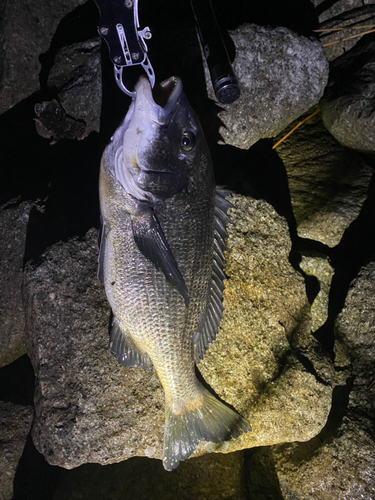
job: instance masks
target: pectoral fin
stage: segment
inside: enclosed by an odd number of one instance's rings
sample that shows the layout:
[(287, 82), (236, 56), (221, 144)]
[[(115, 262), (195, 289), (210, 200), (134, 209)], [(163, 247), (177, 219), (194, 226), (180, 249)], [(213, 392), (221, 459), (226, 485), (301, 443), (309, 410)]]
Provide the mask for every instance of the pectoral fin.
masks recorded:
[(183, 277), (180, 272), (176, 261), (174, 257), (160, 225), (151, 207), (145, 203), (141, 203), (142, 207), (138, 212), (136, 216), (132, 218), (133, 235), (136, 243), (139, 249), (144, 256), (153, 263), (156, 268), (161, 270), (165, 276), (168, 282), (172, 284), (179, 292), (184, 299), (187, 307), (188, 305), (188, 291)]

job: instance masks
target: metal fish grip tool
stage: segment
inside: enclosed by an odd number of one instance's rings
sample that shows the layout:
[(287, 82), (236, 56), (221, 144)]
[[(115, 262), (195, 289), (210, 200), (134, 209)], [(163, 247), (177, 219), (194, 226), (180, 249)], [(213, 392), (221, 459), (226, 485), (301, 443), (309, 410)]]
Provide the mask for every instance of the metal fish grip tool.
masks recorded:
[(109, 53), (110, 58), (114, 66), (114, 71), (116, 83), (123, 92), (133, 98), (136, 95), (134, 91), (128, 90), (123, 81), (123, 69), (133, 66), (140, 65), (144, 69), (152, 87), (155, 85), (155, 74), (147, 54), (148, 49), (146, 43), (152, 36), (149, 28), (140, 29), (138, 14), (138, 0), (94, 0), (100, 12), (100, 19), (98, 27), (98, 32), (108, 45)]

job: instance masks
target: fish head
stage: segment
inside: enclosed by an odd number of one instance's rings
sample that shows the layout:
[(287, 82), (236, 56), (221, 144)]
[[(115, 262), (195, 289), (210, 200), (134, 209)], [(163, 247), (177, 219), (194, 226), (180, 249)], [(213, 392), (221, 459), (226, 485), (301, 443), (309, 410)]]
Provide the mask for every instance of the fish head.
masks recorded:
[(181, 80), (177, 77), (171, 77), (160, 84), (153, 93), (148, 79), (141, 76), (136, 85), (134, 98), (123, 123), (115, 133), (112, 143), (115, 150), (115, 176), (129, 194), (140, 200), (154, 201), (160, 199), (166, 199), (180, 192), (189, 192), (197, 185), (202, 154), (209, 158), (209, 153), (198, 118), (189, 103), (183, 91)]

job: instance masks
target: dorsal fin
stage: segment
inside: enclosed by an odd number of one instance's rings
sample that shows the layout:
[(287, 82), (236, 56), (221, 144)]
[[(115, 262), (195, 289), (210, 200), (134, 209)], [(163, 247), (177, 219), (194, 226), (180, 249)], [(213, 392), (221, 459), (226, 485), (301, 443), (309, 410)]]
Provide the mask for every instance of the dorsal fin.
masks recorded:
[(117, 357), (119, 364), (125, 367), (143, 366), (145, 368), (151, 368), (152, 364), (150, 358), (146, 353), (142, 353), (134, 344), (127, 333), (123, 332), (116, 317), (113, 318), (110, 334), (110, 339), (108, 349), (109, 353), (113, 354)]
[(223, 270), (225, 261), (224, 252), (227, 248), (223, 239), (228, 236), (226, 229), (226, 225), (231, 222), (227, 214), (228, 209), (233, 205), (224, 198), (231, 193), (217, 188), (215, 199), (214, 237), (215, 239), (213, 256), (212, 273), (209, 296), (205, 313), (199, 333), (195, 338), (194, 344), (196, 356), (196, 362), (199, 363), (209, 345), (216, 337), (224, 308), (222, 304), (222, 293), (224, 289), (224, 285), (223, 280), (226, 278)]

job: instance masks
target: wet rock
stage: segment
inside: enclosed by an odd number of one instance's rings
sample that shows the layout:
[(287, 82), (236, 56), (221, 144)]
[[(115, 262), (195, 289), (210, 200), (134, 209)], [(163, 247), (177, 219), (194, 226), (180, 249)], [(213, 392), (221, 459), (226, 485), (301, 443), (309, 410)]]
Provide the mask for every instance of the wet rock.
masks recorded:
[(90, 132), (95, 131), (99, 132), (100, 126), (100, 116), (102, 100), (100, 39), (99, 37), (83, 42), (74, 44), (63, 48), (58, 52), (55, 58), (55, 63), (49, 75), (48, 81), (48, 85), (57, 89), (60, 102), (68, 115), (75, 118), (75, 120), (83, 121), (86, 125), (84, 136), (87, 136)]
[(0, 207), (0, 367), (7, 365), (25, 353), (24, 334), (25, 323), (22, 299), (23, 264), (27, 228), (30, 211), (34, 204), (30, 202), (21, 202), (15, 199)]
[[(241, 90), (241, 98), (229, 105), (222, 105), (224, 109), (218, 115), (223, 124), (220, 131), (224, 143), (246, 149), (263, 137), (273, 137), (290, 123), (319, 101), (323, 93), (328, 77), (328, 65), (320, 43), (315, 40), (299, 36), (283, 27), (272, 29), (249, 24), (244, 24), (230, 34), (237, 50), (233, 65)], [(215, 99), (210, 79), (206, 75), (209, 97)]]
[(4, 112), (29, 95), (39, 89), (39, 75), (41, 68), (41, 64), (38, 56), (49, 49), (52, 38), (61, 19), (78, 5), (82, 4), (85, 0), (74, 0), (46, 2), (42, 1), (29, 2), (25, 0), (14, 2), (2, 2), (0, 9), (1, 18), (0, 31), (0, 114)]
[(16, 405), (10, 402), (0, 401), (0, 500), (10, 500), (13, 496), (13, 481), (18, 463), (23, 451), (33, 418), (33, 408), (26, 406)]
[(323, 98), (320, 103), (323, 122), (326, 127), (341, 144), (364, 153), (375, 155), (375, 32), (363, 37), (352, 49), (333, 62), (331, 66), (329, 81)]
[(331, 265), (327, 256), (312, 252), (303, 254), (300, 267), (307, 275), (316, 277), (319, 283), (320, 289), (311, 306), (312, 324), (312, 332), (314, 332), (324, 324), (328, 317), (329, 294), (331, 286), (332, 278), (334, 274), (334, 270)]
[(275, 149), (285, 165), (288, 180), (292, 207), (297, 225), (297, 232), (300, 237), (318, 241), (330, 247), (336, 246), (341, 239), (344, 232), (348, 227), (358, 216), (367, 197), (367, 193), (372, 173), (368, 165), (353, 152), (340, 145), (331, 135), (324, 126), (321, 119), (318, 115), (308, 121), (294, 132)]
[[(335, 347), (337, 378), (343, 397), (334, 399), (330, 422), (319, 436), (304, 444), (295, 443), (262, 449), (259, 454), (254, 455), (250, 469), (250, 475), (259, 490), (263, 484), (271, 492), (280, 491), (279, 498), (302, 500), (309, 498), (317, 498), (323, 500), (332, 500), (348, 498), (355, 500), (373, 498), (375, 494), (375, 437), (374, 433), (375, 349), (375, 262), (371, 262), (364, 267), (352, 284), (347, 297), (344, 308), (336, 320), (335, 329), (337, 339)], [(268, 480), (266, 485), (261, 472), (267, 469), (273, 471), (274, 479), (272, 489)]]
[[(96, 230), (91, 230), (82, 240), (75, 239), (52, 246), (43, 257), (41, 263), (28, 265), (25, 286), (28, 299), (27, 328), (27, 343), (36, 375), (36, 418), (33, 430), (33, 442), (51, 464), (72, 468), (87, 462), (106, 464), (122, 461), (135, 455), (161, 459), (164, 424), (164, 394), (155, 373), (138, 368), (121, 368), (107, 353), (109, 310), (101, 283), (96, 280)], [(311, 319), (303, 279), (289, 264), (288, 257), (291, 247), (288, 228), (284, 220), (265, 202), (237, 196), (230, 198), (235, 208), (230, 212), (235, 224), (229, 228), (228, 282), (225, 292), (225, 314), (217, 338), (198, 367), (206, 381), (221, 398), (250, 420), (253, 431), (232, 442), (207, 448), (212, 451), (229, 452), (266, 444), (309, 439), (318, 433), (327, 419), (331, 403), (332, 366), (322, 353), (319, 345), (310, 334)], [(206, 444), (201, 443), (194, 456), (206, 453)]]
[(183, 500), (199, 499), (222, 500), (245, 500), (243, 469), (243, 452), (236, 452), (231, 454), (212, 454), (182, 462), (172, 474), (163, 469), (158, 461), (139, 458), (134, 458), (125, 462), (108, 466), (86, 465), (68, 472), (63, 473), (54, 493), (54, 500), (72, 500), (80, 498), (89, 498), (93, 500), (101, 500), (107, 497), (110, 485), (115, 485), (111, 494), (111, 500), (121, 500), (128, 499), (147, 500), (151, 498), (159, 498), (165, 500), (173, 500), (177, 498)]

